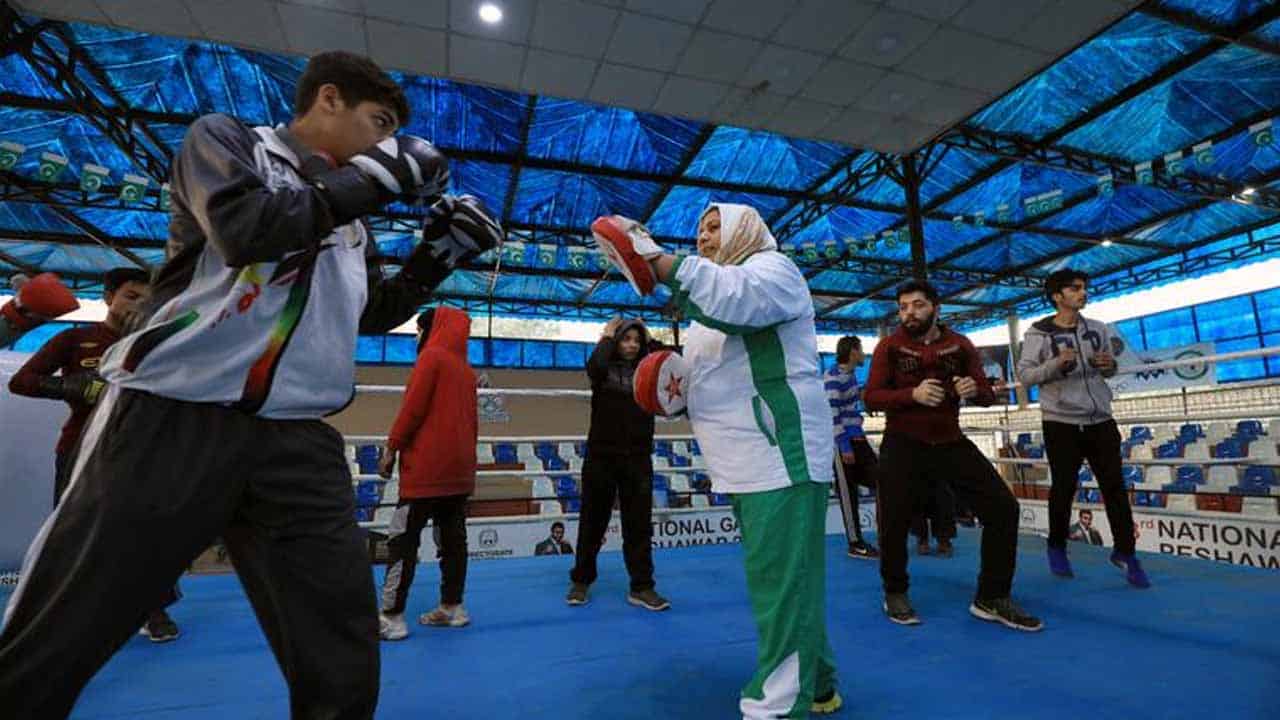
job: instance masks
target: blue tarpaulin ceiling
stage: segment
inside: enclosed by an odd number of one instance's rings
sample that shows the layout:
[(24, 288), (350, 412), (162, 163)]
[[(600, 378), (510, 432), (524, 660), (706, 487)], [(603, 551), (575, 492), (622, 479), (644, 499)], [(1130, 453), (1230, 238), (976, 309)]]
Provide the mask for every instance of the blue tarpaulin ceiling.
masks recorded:
[[(688, 251), (700, 210), (711, 200), (750, 203), (761, 211), (810, 279), (819, 318), (826, 328), (872, 328), (893, 310), (892, 287), (924, 260), (957, 323), (972, 325), (1037, 308), (1042, 277), (1067, 265), (1093, 274), (1098, 292), (1113, 293), (1261, 259), (1280, 251), (1280, 151), (1270, 124), (1280, 108), (1280, 7), (1260, 0), (1167, 0), (1147, 3), (909, 156), (888, 156), (835, 144), (421, 77), (402, 76), (414, 114), (406, 131), (429, 138), (452, 156), (454, 191), (474, 193), (501, 214), (510, 238), (504, 250), (456, 274), (440, 289), (440, 300), (482, 312), (533, 317), (596, 318), (623, 312), (659, 319), (669, 296), (638, 299), (616, 274), (606, 274), (592, 248), (587, 226), (599, 214), (617, 213), (640, 218), (670, 247)], [(256, 125), (287, 122), (304, 59), (115, 29), (17, 16), (6, 7), (0, 87), (0, 272), (55, 270), (91, 294), (102, 271), (119, 265), (159, 265), (165, 239), (164, 170), (194, 116), (224, 112)], [(372, 223), (385, 256), (398, 259), (412, 247), (415, 208), (395, 208)], [(121, 198), (141, 177), (147, 181), (141, 196)], [(912, 224), (907, 208), (918, 195), (919, 217)], [(923, 234), (923, 259), (912, 245), (916, 233)]]

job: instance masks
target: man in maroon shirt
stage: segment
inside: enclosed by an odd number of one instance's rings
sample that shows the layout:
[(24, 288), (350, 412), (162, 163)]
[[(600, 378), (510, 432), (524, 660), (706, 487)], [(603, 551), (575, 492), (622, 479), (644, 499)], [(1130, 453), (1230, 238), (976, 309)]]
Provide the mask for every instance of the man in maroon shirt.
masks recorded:
[[(121, 331), (130, 315), (149, 297), (149, 274), (138, 268), (117, 268), (106, 272), (103, 281), (107, 315), (103, 322), (67, 329), (50, 338), (22, 367), (10, 380), (9, 389), (13, 394), (66, 401), (72, 411), (62, 428), (55, 450), (55, 476), (54, 503), (55, 507), (65, 491), (74, 464), (76, 443), (105, 385), (96, 371), (102, 354), (121, 337)], [(152, 612), (143, 628), (143, 633), (156, 643), (178, 638), (179, 630), (163, 608)], [(176, 587), (166, 606), (178, 599)]]
[(1040, 631), (1043, 622), (1021, 610), (1010, 598), (1015, 565), (1019, 504), (986, 457), (959, 429), (959, 410), (962, 400), (986, 407), (996, 399), (984, 375), (981, 359), (969, 339), (938, 323), (939, 294), (925, 281), (909, 281), (897, 289), (900, 328), (876, 346), (864, 395), (866, 408), (886, 412), (886, 424), (880, 451), (880, 509), (881, 573), (885, 592), (884, 609), (892, 622), (911, 626), (920, 622), (908, 599), (907, 536), (913, 508), (923, 504), (931, 476), (946, 478), (959, 499), (972, 507), (983, 524), (978, 589), (969, 611), (976, 617), (1026, 631)]

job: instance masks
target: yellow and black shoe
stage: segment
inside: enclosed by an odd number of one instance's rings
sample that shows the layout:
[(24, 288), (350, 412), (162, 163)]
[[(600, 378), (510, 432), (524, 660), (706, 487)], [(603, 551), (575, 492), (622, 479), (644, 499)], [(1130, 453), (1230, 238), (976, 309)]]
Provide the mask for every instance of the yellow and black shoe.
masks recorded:
[(837, 690), (833, 689), (824, 695), (816, 697), (811, 707), (811, 713), (816, 714), (832, 714), (838, 711), (843, 705), (843, 701)]

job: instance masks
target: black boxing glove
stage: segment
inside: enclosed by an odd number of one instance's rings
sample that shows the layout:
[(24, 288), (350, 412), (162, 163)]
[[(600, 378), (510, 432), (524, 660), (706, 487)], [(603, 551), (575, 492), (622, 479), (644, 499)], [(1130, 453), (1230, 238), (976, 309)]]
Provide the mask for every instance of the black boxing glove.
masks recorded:
[(423, 224), (423, 238), (406, 259), (402, 273), (420, 286), (433, 289), (457, 267), (500, 244), (504, 237), (504, 231), (478, 198), (470, 195), (446, 196), (430, 208)]
[(96, 405), (107, 384), (97, 372), (87, 371), (60, 376), (47, 376), (40, 379), (37, 396), (92, 406)]
[(336, 225), (341, 225), (378, 210), (389, 202), (401, 198), (434, 201), (442, 195), (449, 182), (448, 160), (430, 143), (413, 135), (400, 135), (382, 141), (351, 158), (347, 165), (328, 171), (316, 173), (311, 179), (328, 203)]

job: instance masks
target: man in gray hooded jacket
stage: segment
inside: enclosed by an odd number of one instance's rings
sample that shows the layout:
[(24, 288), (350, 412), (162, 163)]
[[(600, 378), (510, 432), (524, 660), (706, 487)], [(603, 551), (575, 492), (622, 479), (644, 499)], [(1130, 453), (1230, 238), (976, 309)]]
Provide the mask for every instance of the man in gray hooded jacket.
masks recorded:
[(1126, 573), (1127, 581), (1136, 587), (1149, 587), (1149, 582), (1135, 554), (1134, 524), (1129, 499), (1122, 480), (1121, 435), (1111, 412), (1112, 391), (1105, 380), (1117, 372), (1116, 356), (1123, 350), (1123, 340), (1105, 323), (1089, 320), (1080, 314), (1087, 301), (1087, 276), (1078, 270), (1062, 269), (1046, 277), (1044, 294), (1055, 307), (1056, 314), (1036, 322), (1027, 331), (1017, 369), (1019, 379), (1025, 386), (1039, 385), (1045, 447), (1051, 474), (1049, 513), (1048, 561), (1053, 574), (1064, 577), (1074, 576), (1066, 551), (1072, 501), (1077, 489), (1077, 476), (1083, 460), (1087, 459), (1100, 488), (1115, 544), (1111, 562)]

